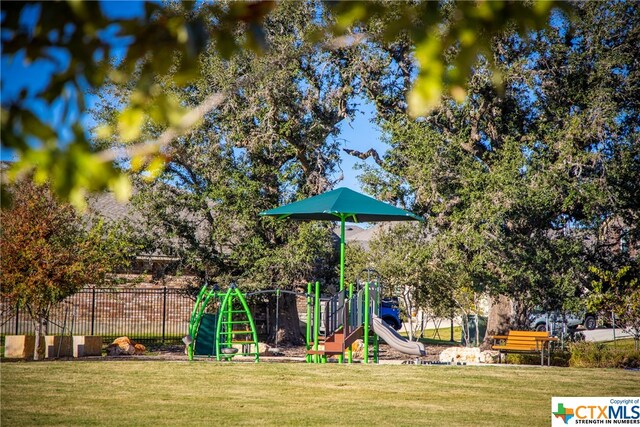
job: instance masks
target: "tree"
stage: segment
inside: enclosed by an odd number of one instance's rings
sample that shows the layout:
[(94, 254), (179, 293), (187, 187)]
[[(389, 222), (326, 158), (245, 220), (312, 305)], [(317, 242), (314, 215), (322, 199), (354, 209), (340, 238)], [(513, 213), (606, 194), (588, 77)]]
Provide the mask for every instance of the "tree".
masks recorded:
[(419, 309), (443, 317), (449, 317), (459, 302), (450, 275), (432, 263), (434, 247), (430, 245), (434, 230), (430, 225), (421, 223), (399, 224), (383, 224), (370, 242), (369, 247), (365, 249), (354, 243), (348, 244), (346, 257), (349, 261), (346, 267), (346, 279), (354, 282), (364, 269), (373, 268), (380, 276), (384, 296), (397, 295), (402, 297), (408, 319), (410, 340), (415, 338), (415, 331), (418, 325), (413, 326), (412, 313)]
[[(350, 81), (341, 74), (338, 52), (307, 40), (308, 34), (322, 28), (315, 16), (319, 6), (314, 3), (282, 3), (270, 14), (263, 27), (265, 39), (271, 48), (261, 55), (242, 51), (227, 59), (221, 58), (213, 48), (204, 53), (200, 67), (202, 75), (185, 88), (175, 85), (171, 76), (159, 80), (163, 90), (185, 105), (197, 105), (212, 94), (223, 90), (227, 95), (225, 104), (204, 117), (201, 124), (171, 143), (163, 153), (167, 160), (166, 167), (159, 170), (156, 179), (149, 183), (148, 173), (133, 163), (132, 168), (138, 175), (135, 203), (147, 219), (149, 231), (166, 251), (180, 256), (184, 265), (196, 270), (201, 277), (224, 284), (236, 283), (244, 288), (304, 287), (308, 280), (329, 278), (336, 270), (326, 261), (332, 258), (331, 228), (326, 224), (283, 221), (259, 217), (258, 213), (295, 199), (318, 194), (333, 187), (338, 160), (338, 124), (354, 112)], [(111, 126), (118, 121), (120, 101), (128, 98), (131, 88), (127, 85), (114, 85), (104, 92), (95, 110), (97, 126)], [(299, 342), (300, 336), (294, 297), (282, 295), (279, 341)], [(145, 125), (145, 138), (154, 138), (166, 130), (149, 121)], [(120, 145), (118, 137), (95, 141), (103, 147)], [(246, 34), (240, 31), (234, 37), (241, 41)]]
[(0, 282), (3, 297), (11, 299), (24, 308), (35, 323), (36, 338), (34, 354), (35, 361), (39, 358), (38, 349), (44, 321), (48, 316), (52, 307), (88, 284), (97, 284), (109, 281), (109, 273), (117, 266), (126, 264), (132, 246), (122, 239), (122, 233), (115, 227), (110, 228), (98, 221), (88, 228), (86, 222), (77, 216), (73, 207), (59, 202), (45, 185), (34, 185), (28, 180), (22, 180), (10, 188), (13, 199), (13, 208), (0, 210), (1, 238)]
[(630, 275), (630, 267), (626, 266), (616, 272), (606, 271), (591, 266), (590, 271), (598, 278), (593, 281), (593, 292), (588, 295), (587, 306), (594, 312), (610, 314), (615, 317), (616, 326), (621, 326), (623, 330), (633, 336), (635, 343), (635, 351), (640, 350), (640, 280)]
[[(176, 99), (164, 93), (156, 77), (171, 74), (174, 84), (187, 88), (200, 71), (200, 53), (213, 49), (216, 56), (226, 59), (239, 52), (262, 52), (269, 46), (264, 25), (276, 2), (179, 3), (145, 3), (142, 15), (131, 19), (109, 19), (97, 2), (39, 3), (2, 2), (2, 59), (32, 61), (37, 64), (47, 63), (54, 68), (49, 82), (31, 91), (24, 91), (15, 99), (2, 99), (2, 142), (19, 153), (19, 157), (10, 174), (14, 178), (34, 170), (36, 178), (50, 181), (55, 194), (83, 208), (84, 193), (112, 189), (121, 200), (128, 199), (131, 189), (127, 174), (115, 165), (122, 156), (156, 173), (164, 164), (166, 156), (158, 154), (174, 139), (192, 127), (206, 114), (224, 103), (227, 94), (223, 89), (206, 98), (195, 108), (187, 109)], [(298, 3), (301, 8), (314, 8), (322, 27), (307, 35), (309, 40), (330, 45), (337, 48), (364, 42), (372, 29), (374, 38), (391, 40), (401, 33), (415, 49), (419, 73), (407, 100), (414, 114), (422, 114), (437, 104), (442, 93), (450, 93), (459, 101), (465, 97), (465, 83), (476, 55), (489, 51), (491, 39), (503, 29), (514, 25), (523, 33), (544, 23), (554, 2), (533, 2), (532, 7), (523, 2), (474, 2), (371, 3), (367, 2), (337, 2), (329, 7), (313, 2)], [(134, 89), (123, 103), (117, 121), (112, 128), (101, 128), (102, 134), (117, 133), (122, 142), (132, 143), (123, 151), (97, 151), (80, 123), (86, 110), (85, 95), (101, 90), (109, 81), (128, 82)], [(169, 126), (155, 139), (143, 141), (140, 137), (146, 117), (150, 117), (160, 126)], [(35, 105), (62, 106), (62, 118), (56, 124), (40, 116)], [(382, 31), (375, 31), (381, 17), (388, 23)], [(64, 133), (72, 135), (64, 148), (60, 143)], [(443, 67), (445, 55), (454, 58), (449, 67)], [(126, 48), (125, 57), (119, 57), (113, 52)], [(243, 38), (233, 37), (241, 31)]]
[[(478, 58), (468, 81), (465, 101), (459, 104), (450, 99), (418, 121), (408, 117), (406, 101), (398, 95), (412, 84), (411, 52), (405, 39), (378, 43), (370, 67), (363, 68), (362, 85), (378, 108), (380, 123), (391, 148), (384, 157), (372, 152), (352, 154), (377, 159), (378, 168), (365, 167), (363, 183), (371, 193), (392, 202), (403, 204), (428, 217), (436, 231), (431, 242), (424, 246), (426, 266), (437, 265), (457, 288), (470, 285), (477, 292), (486, 291), (495, 297), (507, 294), (515, 304), (515, 324), (525, 326), (529, 309), (538, 303), (548, 309), (571, 308), (590, 285), (587, 268), (592, 262), (602, 266), (631, 264), (634, 271), (639, 267), (629, 254), (613, 250), (606, 227), (615, 219), (624, 217), (625, 235), (637, 239), (639, 182), (631, 176), (640, 170), (637, 97), (629, 96), (638, 86), (637, 62), (631, 53), (638, 44), (639, 12), (638, 4), (614, 3), (577, 3), (573, 15), (555, 14), (550, 27), (522, 36), (508, 30), (493, 39), (491, 51)], [(501, 92), (492, 83), (498, 73), (505, 84)], [(436, 275), (425, 283), (437, 281)]]

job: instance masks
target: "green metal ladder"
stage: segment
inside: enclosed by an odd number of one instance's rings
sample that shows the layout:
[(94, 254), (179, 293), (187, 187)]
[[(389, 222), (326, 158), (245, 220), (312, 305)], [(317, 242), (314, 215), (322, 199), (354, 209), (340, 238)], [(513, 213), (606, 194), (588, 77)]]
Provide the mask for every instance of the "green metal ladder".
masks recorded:
[[(259, 348), (257, 335), (254, 321), (243, 294), (238, 290), (236, 286), (232, 285), (227, 291), (222, 299), (218, 314), (218, 320), (216, 330), (216, 360), (229, 359), (237, 355), (251, 356), (255, 356), (255, 362), (259, 362)], [(225, 348), (233, 348), (234, 343), (242, 345), (242, 350), (237, 353), (226, 354), (221, 351)]]

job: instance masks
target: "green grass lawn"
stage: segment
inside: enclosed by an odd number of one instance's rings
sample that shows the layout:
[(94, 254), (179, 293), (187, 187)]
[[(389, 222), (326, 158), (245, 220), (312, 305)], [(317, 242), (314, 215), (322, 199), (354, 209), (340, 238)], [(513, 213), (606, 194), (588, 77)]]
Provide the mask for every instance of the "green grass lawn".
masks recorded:
[(623, 339), (619, 339), (615, 341), (608, 341), (604, 342), (605, 345), (616, 350), (629, 351), (635, 350), (635, 342), (633, 338), (625, 338)]
[[(451, 327), (445, 327), (439, 328), (436, 332), (436, 329), (425, 329), (423, 336), (420, 340), (422, 342), (429, 345), (459, 345), (462, 339), (462, 327), (458, 326), (454, 326), (454, 342), (450, 342), (451, 336)], [(402, 329), (398, 332), (404, 336), (408, 336), (407, 331)], [(416, 334), (420, 335), (419, 329)]]
[(637, 396), (640, 389), (640, 374), (631, 371), (611, 370), (523, 367), (372, 365), (312, 365), (288, 363), (228, 363), (151, 361), (89, 361), (22, 363), (1, 363), (1, 426), (57, 425), (125, 425), (129, 426), (188, 425), (423, 425), (487, 426), (508, 425), (546, 426), (550, 424), (551, 396)]

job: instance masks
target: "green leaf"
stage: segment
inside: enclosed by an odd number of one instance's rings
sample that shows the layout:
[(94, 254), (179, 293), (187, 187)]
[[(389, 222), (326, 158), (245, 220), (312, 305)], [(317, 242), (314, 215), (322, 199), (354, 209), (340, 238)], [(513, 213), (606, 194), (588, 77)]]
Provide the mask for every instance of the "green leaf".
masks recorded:
[(121, 173), (116, 176), (110, 180), (108, 185), (110, 190), (114, 192), (116, 200), (122, 203), (127, 202), (131, 198), (132, 190), (132, 185), (130, 179), (125, 173)]
[(141, 134), (145, 118), (145, 114), (141, 109), (132, 107), (124, 110), (119, 116), (118, 121), (118, 129), (123, 142), (130, 142), (138, 138)]

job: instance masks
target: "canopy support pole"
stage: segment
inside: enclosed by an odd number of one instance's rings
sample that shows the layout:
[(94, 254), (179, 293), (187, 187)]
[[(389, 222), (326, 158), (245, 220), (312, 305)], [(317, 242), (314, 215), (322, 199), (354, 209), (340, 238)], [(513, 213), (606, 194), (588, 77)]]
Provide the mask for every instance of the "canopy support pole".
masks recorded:
[[(345, 288), (344, 282), (345, 268), (345, 223), (347, 214), (340, 214), (341, 224), (341, 231), (340, 254), (340, 282), (339, 286), (341, 294)], [(344, 361), (344, 352), (338, 356), (338, 363), (342, 364)], [(342, 326), (344, 333), (346, 325)]]
[(340, 246), (340, 275), (339, 290), (342, 291), (344, 290), (344, 281), (345, 259), (345, 220), (346, 214), (340, 214), (341, 225)]

